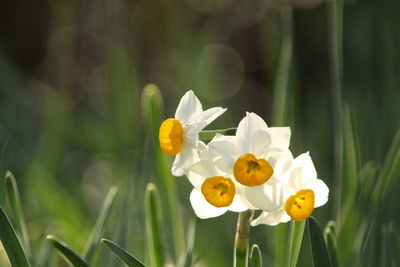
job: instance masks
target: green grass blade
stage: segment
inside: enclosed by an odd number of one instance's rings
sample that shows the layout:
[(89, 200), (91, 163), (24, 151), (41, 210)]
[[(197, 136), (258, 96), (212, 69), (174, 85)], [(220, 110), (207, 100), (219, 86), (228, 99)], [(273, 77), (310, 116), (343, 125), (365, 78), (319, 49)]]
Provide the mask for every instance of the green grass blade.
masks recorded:
[(193, 266), (192, 261), (193, 263), (193, 248), (195, 240), (196, 224), (194, 220), (191, 220), (189, 224), (189, 226), (187, 236), (187, 245), (184, 261), (183, 267), (189, 267)]
[(0, 239), (6, 252), (10, 262), (13, 267), (28, 267), (30, 266), (24, 251), (12, 226), (7, 216), (2, 208), (0, 208)]
[(65, 243), (61, 240), (54, 236), (50, 235), (49, 234), (46, 238), (51, 245), (57, 250), (65, 261), (73, 266), (78, 267), (88, 267), (89, 265), (74, 251)]
[(199, 135), (199, 139), (203, 141), (207, 141), (212, 139), (218, 133), (225, 135), (235, 135), (236, 133), (236, 129), (238, 128), (227, 128), (227, 129), (209, 130), (205, 130), (200, 132)]
[(262, 259), (261, 252), (258, 245), (257, 244), (253, 244), (253, 245), (250, 252), (249, 263), (249, 267), (262, 267)]
[(51, 252), (52, 247), (47, 240), (45, 240), (42, 242), (42, 246), (41, 248), (38, 256), (37, 257), (36, 267), (47, 267), (51, 266), (51, 261), (53, 256), (52, 251)]
[(158, 191), (155, 185), (150, 182), (147, 186), (145, 194), (145, 213), (146, 229), (150, 266), (163, 266), (163, 250), (161, 238), (161, 219), (161, 205)]
[(27, 257), (31, 259), (31, 251), (29, 234), (28, 233), (24, 216), (21, 204), (20, 196), (17, 184), (14, 176), (9, 170), (5, 176), (5, 183), (6, 193), (7, 199), (10, 205), (15, 217), (17, 225), (17, 231), (19, 231), (21, 235), (22, 243)]
[(115, 196), (118, 190), (115, 186), (114, 186), (110, 188), (106, 198), (104, 202), (100, 213), (98, 217), (94, 228), (91, 235), (88, 240), (86, 244), (86, 246), (82, 255), (86, 262), (90, 262), (93, 256), (95, 250), (97, 246), (100, 241), (104, 226), (109, 215), (112, 204), (115, 198)]
[(106, 239), (101, 239), (101, 242), (108, 248), (122, 261), (130, 267), (143, 267), (145, 266), (142, 262), (122, 248), (118, 245), (111, 241)]
[(333, 221), (329, 221), (325, 227), (324, 231), (324, 235), (327, 246), (327, 249), (331, 260), (332, 266), (333, 267), (339, 267), (337, 253), (336, 235), (336, 231), (335, 222)]
[(287, 111), (287, 95), (289, 80), (290, 71), (292, 59), (293, 43), (293, 13), (291, 5), (287, 5), (281, 8), (282, 36), (278, 67), (277, 68), (276, 78), (275, 83), (273, 103), (273, 113), (272, 122), (274, 126), (281, 126), (285, 123), (286, 119), (285, 119)]
[(288, 246), (288, 254), (289, 256), (286, 263), (286, 266), (294, 267), (296, 266), (300, 250), (303, 238), (304, 231), (305, 225), (305, 220), (298, 222), (292, 220), (290, 223), (289, 237)]
[(327, 248), (324, 240), (323, 235), (319, 226), (315, 219), (312, 217), (307, 218), (308, 223), (310, 240), (313, 259), (314, 263), (314, 267), (332, 267)]
[(380, 173), (377, 184), (374, 189), (373, 196), (374, 204), (377, 205), (381, 199), (385, 198), (388, 194), (388, 190), (391, 189), (393, 184), (397, 181), (398, 175), (400, 172), (400, 130), (399, 128), (391, 145), (388, 153), (385, 159), (384, 164)]
[(163, 190), (162, 198), (168, 213), (164, 214), (166, 218), (166, 224), (170, 229), (167, 233), (171, 235), (173, 254), (176, 260), (185, 252), (185, 240), (182, 221), (178, 209), (177, 191), (175, 179), (171, 173), (171, 162), (169, 157), (163, 153), (159, 146), (158, 135), (159, 128), (162, 122), (164, 112), (163, 111), (163, 101), (161, 93), (157, 86), (153, 84), (147, 84), (143, 90), (142, 97), (142, 106), (143, 118), (146, 124), (148, 131), (152, 137), (152, 145), (156, 154), (156, 167), (155, 173), (161, 183)]

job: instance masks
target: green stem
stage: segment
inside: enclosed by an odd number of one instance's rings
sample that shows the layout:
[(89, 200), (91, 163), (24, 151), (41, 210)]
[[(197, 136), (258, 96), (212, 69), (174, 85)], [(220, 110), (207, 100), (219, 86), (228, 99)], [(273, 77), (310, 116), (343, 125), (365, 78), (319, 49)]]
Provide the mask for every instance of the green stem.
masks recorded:
[(333, 188), (335, 189), (333, 193), (335, 201), (333, 203), (333, 211), (337, 222), (340, 223), (340, 212), (341, 200), (342, 180), (343, 158), (343, 127), (342, 119), (343, 115), (342, 106), (342, 98), (341, 93), (342, 89), (342, 58), (343, 12), (343, 0), (331, 0), (328, 4), (328, 10), (330, 29), (330, 56), (331, 64), (330, 73), (332, 85), (331, 89), (333, 114), (334, 153), (333, 172), (334, 181)]
[(249, 242), (250, 222), (252, 221), (254, 214), (254, 210), (248, 210), (243, 212), (239, 213), (238, 217), (236, 234), (235, 238), (234, 255), (234, 267), (248, 267)]
[(289, 267), (292, 259), (291, 259), (293, 239), (295, 225), (295, 221), (293, 220), (291, 220), (290, 224), (288, 240), (287, 247), (287, 256), (285, 262), (285, 266), (288, 267)]
[[(292, 59), (293, 45), (293, 10), (289, 3), (281, 7), (281, 42), (279, 56), (279, 62), (277, 68), (274, 91), (272, 115), (272, 124), (275, 126), (283, 126), (285, 123), (285, 118), (287, 110), (287, 94), (289, 81), (290, 69)], [(281, 224), (275, 228), (274, 235), (275, 244), (274, 249), (275, 259), (278, 266), (284, 266), (286, 255), (285, 256), (286, 241), (288, 229), (286, 224)]]
[(304, 232), (305, 224), (306, 221), (304, 220), (300, 222), (297, 222), (293, 220), (290, 223), (289, 235), (288, 238), (287, 251), (285, 261), (285, 266), (288, 267), (295, 267), (297, 263), (298, 257), (300, 250), (302, 242)]
[(293, 46), (293, 28), (292, 7), (289, 5), (285, 5), (281, 10), (282, 36), (280, 54), (279, 58), (279, 62), (277, 70), (273, 102), (273, 119), (272, 121), (274, 126), (280, 126), (284, 123), (287, 93), (287, 91), (292, 54)]
[(236, 133), (236, 129), (238, 128), (225, 128), (227, 129), (209, 130), (201, 131), (199, 134), (199, 139), (203, 141), (207, 141), (212, 139), (217, 134), (231, 135), (235, 135)]

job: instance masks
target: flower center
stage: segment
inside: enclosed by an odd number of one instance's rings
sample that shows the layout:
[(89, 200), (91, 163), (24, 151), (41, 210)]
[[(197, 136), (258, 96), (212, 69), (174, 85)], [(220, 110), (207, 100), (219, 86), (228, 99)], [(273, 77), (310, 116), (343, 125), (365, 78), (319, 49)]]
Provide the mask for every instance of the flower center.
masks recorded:
[(224, 207), (229, 206), (232, 202), (236, 192), (235, 184), (233, 182), (230, 178), (225, 178), (221, 176), (215, 176), (206, 179), (202, 185), (201, 189), (202, 193), (207, 201), (212, 205), (216, 207)]
[(182, 149), (184, 139), (183, 136), (183, 127), (180, 121), (176, 119), (170, 118), (162, 123), (160, 127), (159, 134), (159, 140), (161, 149), (167, 154), (173, 156), (177, 155)]
[(234, 165), (234, 175), (237, 181), (243, 185), (252, 186), (260, 185), (266, 182), (273, 174), (273, 170), (270, 164), (266, 160), (262, 159), (257, 159), (253, 154), (247, 153), (248, 154), (241, 155), (236, 161)]
[(289, 216), (293, 219), (297, 221), (301, 221), (305, 219), (311, 215), (314, 209), (314, 193), (313, 191), (309, 189), (304, 189), (306, 190), (301, 190), (296, 193), (296, 194), (289, 197), (286, 202), (285, 209)]

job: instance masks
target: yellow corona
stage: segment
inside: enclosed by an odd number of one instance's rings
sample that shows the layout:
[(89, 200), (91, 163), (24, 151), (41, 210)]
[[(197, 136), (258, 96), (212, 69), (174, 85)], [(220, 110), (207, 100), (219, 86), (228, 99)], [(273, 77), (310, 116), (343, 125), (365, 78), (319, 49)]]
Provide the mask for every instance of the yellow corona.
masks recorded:
[(221, 176), (215, 176), (206, 179), (202, 185), (201, 191), (207, 201), (212, 205), (216, 207), (224, 207), (229, 206), (232, 202), (236, 192), (235, 184), (233, 182), (230, 178), (225, 178)]
[(266, 182), (273, 174), (273, 169), (270, 164), (266, 160), (262, 159), (258, 159), (252, 154), (248, 153), (243, 155), (238, 158), (234, 165), (234, 176), (237, 181), (242, 184), (248, 186), (253, 186), (260, 185)]
[(177, 155), (181, 151), (184, 142), (183, 133), (183, 127), (180, 121), (176, 119), (171, 118), (166, 120), (161, 124), (159, 132), (159, 140), (161, 149), (168, 155), (173, 156)]
[(312, 213), (314, 209), (314, 193), (313, 191), (309, 189), (304, 189), (306, 190), (301, 190), (296, 193), (296, 194), (289, 197), (286, 202), (285, 209), (289, 216), (293, 219), (297, 221), (301, 221), (309, 217)]

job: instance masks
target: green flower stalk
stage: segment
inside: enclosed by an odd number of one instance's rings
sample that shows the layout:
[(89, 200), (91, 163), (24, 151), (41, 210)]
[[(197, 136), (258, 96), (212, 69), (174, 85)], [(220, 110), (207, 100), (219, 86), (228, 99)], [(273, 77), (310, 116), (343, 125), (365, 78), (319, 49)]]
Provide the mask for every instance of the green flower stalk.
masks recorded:
[(234, 255), (234, 266), (237, 267), (243, 267), (241, 266), (247, 267), (248, 265), (249, 246), (249, 242), (250, 224), (253, 219), (254, 214), (254, 210), (249, 210), (239, 213), (238, 217), (236, 234), (235, 238)]

